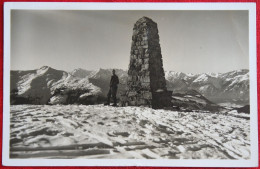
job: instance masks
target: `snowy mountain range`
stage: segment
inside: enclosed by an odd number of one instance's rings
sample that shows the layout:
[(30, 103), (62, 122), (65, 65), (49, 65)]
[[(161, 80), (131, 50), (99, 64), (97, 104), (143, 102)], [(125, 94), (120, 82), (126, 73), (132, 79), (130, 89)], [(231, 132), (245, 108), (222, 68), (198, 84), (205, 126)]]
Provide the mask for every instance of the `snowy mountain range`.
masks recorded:
[(101, 89), (89, 82), (88, 78), (80, 78), (73, 75), (64, 71), (58, 70), (52, 68), (47, 66), (44, 66), (39, 69), (26, 71), (11, 71), (11, 104), (59, 104), (82, 103), (90, 103), (96, 101), (97, 97), (101, 93)]
[(80, 78), (84, 78), (90, 75), (93, 71), (87, 70), (81, 68), (77, 68), (79, 69), (76, 69), (69, 73), (72, 75)]
[[(235, 103), (245, 105), (249, 104), (249, 70), (243, 69), (222, 73), (209, 73), (195, 74), (178, 72), (172, 71), (165, 71), (165, 76), (167, 84), (167, 88), (175, 93), (185, 93), (189, 90), (195, 90), (211, 101), (218, 103), (227, 102)], [(108, 90), (108, 85), (110, 80), (112, 69), (102, 69), (89, 73), (85, 73), (84, 77), (88, 77), (90, 82), (102, 89), (104, 96), (105, 96)], [(120, 91), (126, 87), (127, 71), (118, 69), (116, 69), (117, 74), (120, 80)]]
[(165, 72), (165, 77), (167, 81), (167, 85), (168, 89), (173, 91), (175, 93), (181, 93), (186, 91), (190, 89), (195, 90), (210, 100), (217, 103), (226, 102), (231, 102), (245, 104), (249, 104), (249, 71), (244, 69), (238, 70), (225, 73), (214, 73), (192, 74), (186, 74), (178, 72), (170, 71)]
[[(47, 66), (44, 66), (39, 69), (24, 71), (11, 71), (11, 104), (25, 104), (29, 103), (38, 104), (68, 104), (77, 103), (90, 104), (104, 101), (108, 92), (112, 69), (101, 69), (93, 71), (82, 69), (76, 69), (71, 72), (61, 71), (63, 70), (57, 70)], [(188, 74), (179, 72), (169, 71), (165, 71), (165, 77), (167, 81), (167, 88), (175, 94), (183, 94), (190, 90), (194, 90), (201, 94), (209, 100), (217, 103), (224, 102), (239, 103), (245, 105), (249, 104), (249, 70), (238, 70), (225, 73), (218, 73)], [(118, 89), (118, 97), (121, 91), (125, 90), (127, 79), (127, 70), (116, 69), (116, 74), (118, 75), (120, 83)]]

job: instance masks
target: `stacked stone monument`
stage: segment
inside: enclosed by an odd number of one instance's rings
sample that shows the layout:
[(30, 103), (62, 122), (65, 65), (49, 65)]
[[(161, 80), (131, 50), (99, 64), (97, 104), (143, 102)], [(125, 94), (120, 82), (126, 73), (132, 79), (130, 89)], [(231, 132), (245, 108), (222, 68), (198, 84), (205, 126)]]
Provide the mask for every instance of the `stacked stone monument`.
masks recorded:
[(160, 48), (158, 31), (157, 24), (148, 17), (143, 17), (137, 21), (134, 26), (132, 40), (130, 61), (128, 73), (127, 88), (125, 95), (126, 96), (124, 102), (125, 106), (148, 106), (154, 108), (163, 108), (171, 106), (171, 92), (166, 90), (166, 83), (162, 61), (161, 48)]

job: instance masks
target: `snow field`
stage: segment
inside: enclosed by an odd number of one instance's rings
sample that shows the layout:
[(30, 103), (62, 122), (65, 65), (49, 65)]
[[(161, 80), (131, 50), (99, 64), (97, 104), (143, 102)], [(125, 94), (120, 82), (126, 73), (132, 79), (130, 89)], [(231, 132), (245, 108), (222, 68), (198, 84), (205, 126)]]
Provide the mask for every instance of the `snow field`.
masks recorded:
[(231, 114), (215, 114), (203, 112), (181, 112), (162, 110), (156, 110), (144, 107), (114, 107), (99, 105), (55, 105), (51, 106), (47, 105), (16, 105), (11, 107), (10, 157), (13, 158), (86, 158), (91, 159), (95, 158), (148, 159), (250, 159), (250, 127), (249, 118), (244, 118), (244, 116), (235, 116)]

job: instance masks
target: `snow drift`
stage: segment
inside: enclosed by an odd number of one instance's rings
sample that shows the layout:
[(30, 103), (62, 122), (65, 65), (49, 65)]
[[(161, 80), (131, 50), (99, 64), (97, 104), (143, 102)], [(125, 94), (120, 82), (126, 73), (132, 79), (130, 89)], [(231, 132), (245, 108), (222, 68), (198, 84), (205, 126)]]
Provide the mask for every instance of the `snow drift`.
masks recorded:
[(233, 112), (225, 114), (218, 113), (196, 112), (182, 112), (162, 110), (154, 110), (150, 108), (138, 107), (114, 107), (99, 105), (56, 105), (52, 106), (46, 105), (13, 105), (11, 108), (11, 117), (10, 158), (46, 158), (51, 159), (81, 158), (96, 159), (101, 158), (112, 159), (110, 158), (123, 159), (250, 159), (250, 115), (246, 114), (239, 116)]

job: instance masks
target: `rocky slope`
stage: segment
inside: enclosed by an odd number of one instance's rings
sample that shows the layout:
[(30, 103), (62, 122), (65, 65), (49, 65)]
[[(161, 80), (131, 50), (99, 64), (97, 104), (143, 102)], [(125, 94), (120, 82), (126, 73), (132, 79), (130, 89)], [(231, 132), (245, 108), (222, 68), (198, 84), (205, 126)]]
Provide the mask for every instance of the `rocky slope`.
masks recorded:
[(226, 108), (225, 108), (214, 103), (210, 101), (198, 92), (194, 90), (188, 90), (184, 93), (174, 93), (172, 94), (172, 98), (173, 108), (178, 111), (201, 111), (199, 110), (214, 112), (218, 113), (219, 112), (225, 112), (227, 111)]
[(79, 78), (72, 75), (64, 71), (54, 69), (47, 66), (44, 66), (39, 69), (27, 71), (11, 71), (11, 104), (61, 104), (80, 103), (84, 102), (88, 103), (94, 103), (100, 93), (100, 89), (89, 82), (87, 78)]
[(87, 77), (94, 71), (87, 70), (80, 68), (76, 69), (75, 69), (71, 72), (69, 73), (72, 75), (76, 77), (83, 78)]
[(213, 74), (214, 73), (192, 74), (187, 74), (171, 71), (166, 71), (165, 75), (167, 82), (168, 89), (174, 92), (178, 92), (180, 93), (185, 92), (190, 89), (191, 90), (195, 90), (200, 93), (205, 97), (214, 102), (220, 103), (223, 102), (239, 103), (244, 105), (249, 104), (249, 70), (238, 70), (236, 71), (230, 71), (232, 72)]

